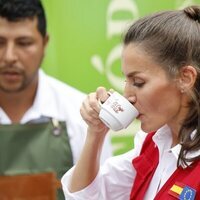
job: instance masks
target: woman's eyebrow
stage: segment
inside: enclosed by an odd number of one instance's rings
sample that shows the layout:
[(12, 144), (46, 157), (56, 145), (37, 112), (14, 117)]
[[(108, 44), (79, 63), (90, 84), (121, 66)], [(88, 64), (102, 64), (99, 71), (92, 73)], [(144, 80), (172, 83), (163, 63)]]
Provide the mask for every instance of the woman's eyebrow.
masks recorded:
[(138, 74), (142, 72), (138, 71), (133, 71), (135, 72), (131, 72), (125, 75), (128, 77), (133, 77)]

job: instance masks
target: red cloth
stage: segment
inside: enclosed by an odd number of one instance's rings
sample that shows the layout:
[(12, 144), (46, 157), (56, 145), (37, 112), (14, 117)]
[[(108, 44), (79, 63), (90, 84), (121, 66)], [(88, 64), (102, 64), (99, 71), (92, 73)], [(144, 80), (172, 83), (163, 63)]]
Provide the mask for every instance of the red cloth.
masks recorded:
[[(155, 133), (156, 132), (151, 132), (153, 133), (149, 133), (144, 142), (140, 155), (134, 159), (133, 159), (132, 163), (137, 173), (136, 172), (136, 177), (134, 182), (133, 185), (130, 196), (130, 200), (143, 200), (150, 183), (158, 164), (159, 160), (159, 154), (158, 149), (154, 142), (153, 142), (152, 138)], [(169, 200), (178, 199), (170, 194), (169, 195), (170, 188), (178, 182), (195, 190), (196, 190), (195, 200), (200, 200), (200, 163), (199, 161), (194, 163), (188, 167), (183, 169), (184, 168), (179, 167), (172, 175), (163, 186), (158, 193), (154, 199), (155, 200)]]

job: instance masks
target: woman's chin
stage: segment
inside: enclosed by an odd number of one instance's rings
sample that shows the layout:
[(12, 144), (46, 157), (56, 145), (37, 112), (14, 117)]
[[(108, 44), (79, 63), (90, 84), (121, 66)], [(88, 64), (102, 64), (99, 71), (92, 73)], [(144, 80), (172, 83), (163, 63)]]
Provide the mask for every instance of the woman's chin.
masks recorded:
[(142, 131), (147, 132), (145, 133), (153, 132), (159, 129), (157, 129), (157, 128), (143, 125), (142, 123), (141, 126)]

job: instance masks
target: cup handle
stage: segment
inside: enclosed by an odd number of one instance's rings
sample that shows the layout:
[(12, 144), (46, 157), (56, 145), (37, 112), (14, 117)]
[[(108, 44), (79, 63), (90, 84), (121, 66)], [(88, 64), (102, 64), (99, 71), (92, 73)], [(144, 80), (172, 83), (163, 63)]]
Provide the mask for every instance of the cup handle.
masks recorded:
[[(101, 107), (104, 102), (105, 104), (105, 101), (100, 101), (102, 100), (98, 99), (98, 103), (100, 107)], [(110, 97), (112, 94), (114, 94), (109, 91), (107, 93)], [(108, 96), (108, 98), (109, 98), (109, 97)], [(106, 98), (106, 100), (107, 100), (107, 99)]]

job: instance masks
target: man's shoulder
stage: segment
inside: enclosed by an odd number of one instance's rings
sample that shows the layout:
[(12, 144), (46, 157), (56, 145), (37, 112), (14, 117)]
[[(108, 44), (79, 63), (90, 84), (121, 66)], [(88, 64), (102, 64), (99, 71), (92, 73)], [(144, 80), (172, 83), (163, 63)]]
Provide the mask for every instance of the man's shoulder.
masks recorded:
[(49, 75), (48, 75), (41, 70), (39, 70), (39, 81), (37, 93), (35, 103), (38, 107), (41, 107), (41, 111), (43, 115), (48, 116), (50, 116), (56, 118), (60, 120), (66, 120), (66, 118), (69, 123), (74, 123), (71, 121), (75, 121), (73, 122), (78, 124), (81, 118), (80, 113), (80, 108), (82, 103), (85, 98), (86, 95), (82, 92), (75, 88)]
[(40, 78), (42, 79), (43, 83), (45, 83), (47, 87), (55, 93), (58, 93), (62, 95), (67, 95), (67, 96), (71, 95), (75, 96), (74, 95), (78, 97), (82, 97), (82, 98), (86, 96), (86, 94), (85, 93), (70, 85), (52, 76), (47, 74), (42, 71), (40, 71)]

